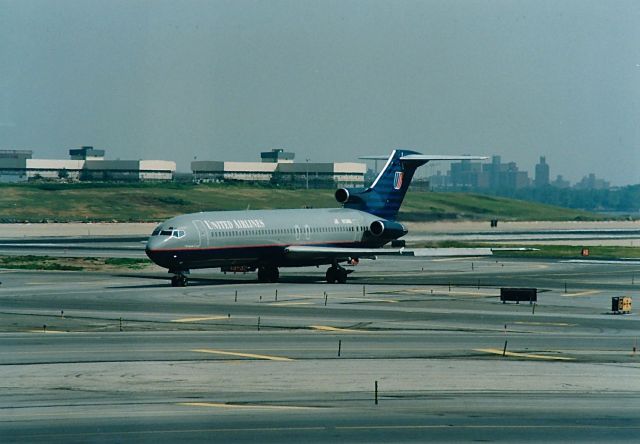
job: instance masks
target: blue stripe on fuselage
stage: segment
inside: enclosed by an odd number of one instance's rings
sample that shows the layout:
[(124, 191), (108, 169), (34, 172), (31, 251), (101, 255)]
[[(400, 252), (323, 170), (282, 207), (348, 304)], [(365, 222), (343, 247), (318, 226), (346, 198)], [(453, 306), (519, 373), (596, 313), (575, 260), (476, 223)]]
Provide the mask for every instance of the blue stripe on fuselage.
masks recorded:
[[(201, 248), (157, 249), (145, 251), (152, 261), (161, 266), (173, 270), (182, 270), (204, 268), (212, 268), (233, 265), (241, 265), (256, 266), (267, 263), (277, 266), (304, 266), (333, 262), (320, 255), (307, 261), (302, 261), (298, 259), (293, 263), (288, 260), (285, 255), (285, 249), (292, 244), (282, 244), (280, 245), (245, 245)], [(334, 243), (308, 243), (295, 245), (304, 245), (330, 247), (357, 247), (363, 244), (356, 242), (336, 242)]]

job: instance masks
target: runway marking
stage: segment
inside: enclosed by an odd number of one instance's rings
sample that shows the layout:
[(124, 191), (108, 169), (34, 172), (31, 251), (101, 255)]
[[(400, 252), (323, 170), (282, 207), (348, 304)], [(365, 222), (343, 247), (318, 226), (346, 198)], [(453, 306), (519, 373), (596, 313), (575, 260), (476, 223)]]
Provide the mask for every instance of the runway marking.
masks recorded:
[(562, 327), (576, 326), (577, 324), (564, 323), (542, 322), (531, 322), (519, 321), (515, 321), (514, 324), (527, 325), (548, 326), (564, 326)]
[[(488, 257), (486, 256), (464, 256), (466, 257), (446, 258), (432, 259), (432, 262), (450, 262), (467, 260), (483, 258)], [(428, 258), (428, 256), (427, 256), (423, 256), (421, 257)]]
[(333, 327), (329, 326), (315, 325), (311, 325), (310, 327), (316, 330), (327, 331), (337, 332), (352, 333), (365, 333), (365, 331), (352, 329)]
[(564, 297), (570, 297), (587, 296), (599, 293), (601, 293), (601, 291), (595, 290), (587, 290), (589, 291), (585, 291), (576, 293), (569, 293), (561, 295)]
[[(617, 425), (593, 425), (589, 424), (583, 425), (524, 425), (476, 424), (461, 424), (457, 425), (443, 424), (438, 425), (378, 425), (356, 426), (336, 426), (335, 429), (348, 430), (391, 429), (457, 429), (455, 428), (465, 429), (552, 429), (617, 429)], [(621, 426), (620, 429), (631, 430), (640, 429), (640, 426), (635, 426)]]
[(228, 316), (225, 316), (220, 315), (216, 316), (196, 317), (187, 318), (183, 318), (179, 319), (171, 320), (171, 322), (180, 323), (195, 322), (211, 320), (215, 320), (228, 319)]
[(454, 291), (444, 292), (444, 291), (439, 294), (441, 295), (451, 294), (462, 295), (477, 296), (494, 297), (498, 297), (499, 295), (500, 294), (495, 294), (479, 292), (472, 292)]
[(394, 303), (398, 303), (399, 301), (392, 299), (373, 298), (361, 297), (344, 297), (345, 300), (359, 300), (371, 302), (379, 302)]
[(297, 406), (275, 405), (246, 404), (232, 404), (224, 403), (202, 402), (183, 402), (176, 404), (181, 406), (202, 407), (217, 408), (238, 409), (257, 409), (280, 410), (305, 410), (316, 409), (313, 407)]
[(221, 427), (177, 429), (161, 429), (155, 428), (151, 430), (80, 432), (52, 433), (43, 434), (39, 433), (19, 435), (26, 441), (36, 438), (46, 438), (51, 440), (52, 436), (56, 438), (67, 437), (101, 437), (120, 436), (184, 434), (205, 433), (209, 434), (216, 433), (292, 432), (326, 432), (332, 430), (413, 430), (436, 430), (440, 429), (453, 430), (457, 429), (498, 430), (502, 429), (515, 430), (604, 430), (640, 430), (640, 426), (630, 425), (609, 425), (591, 424), (569, 425), (560, 424), (556, 425), (536, 425), (518, 424), (514, 425), (494, 424), (463, 424), (405, 425), (386, 425), (373, 424), (357, 426), (338, 426), (332, 427), (326, 426), (290, 427), (240, 427), (236, 428), (226, 427)]
[[(548, 360), (552, 360), (569, 361), (575, 360), (575, 358), (564, 357), (533, 354), (520, 353), (512, 352), (507, 351), (504, 355), (507, 356), (536, 359)], [(503, 355), (503, 350), (490, 348), (488, 349), (474, 349), (474, 351), (483, 352), (492, 354)]]
[(201, 353), (216, 354), (220, 355), (233, 356), (249, 358), (265, 360), (280, 361), (293, 361), (293, 359), (283, 357), (266, 355), (246, 353), (236, 352), (232, 352), (219, 350), (205, 349), (193, 349), (190, 351)]
[(273, 302), (268, 305), (275, 306), (287, 306), (306, 305), (311, 305), (315, 303), (313, 302), (289, 302), (283, 301), (285, 302)]
[(60, 334), (67, 333), (66, 331), (62, 331), (46, 329), (47, 330), (39, 329), (34, 329), (32, 330), (28, 330), (28, 332), (35, 333), (41, 333), (50, 334), (48, 333), (56, 334)]
[(407, 295), (426, 295), (441, 296), (450, 294), (463, 295), (479, 296), (492, 297), (497, 297), (500, 295), (496, 293), (475, 292), (455, 291), (449, 291), (443, 290), (437, 286), (426, 289), (420, 288), (411, 288), (400, 290), (383, 291), (373, 292), (372, 293), (382, 294)]

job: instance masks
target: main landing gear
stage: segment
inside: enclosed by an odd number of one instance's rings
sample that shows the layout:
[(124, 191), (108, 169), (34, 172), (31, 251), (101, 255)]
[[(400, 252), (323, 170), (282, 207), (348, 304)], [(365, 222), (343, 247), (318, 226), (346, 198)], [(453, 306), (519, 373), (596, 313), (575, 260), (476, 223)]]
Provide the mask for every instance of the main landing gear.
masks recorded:
[(274, 283), (278, 282), (279, 276), (279, 272), (277, 267), (273, 266), (262, 266), (258, 268), (257, 277), (258, 275), (258, 281), (262, 283)]
[(328, 268), (326, 274), (326, 279), (328, 283), (346, 283), (348, 274), (354, 271), (352, 270), (347, 270), (338, 264), (335, 264)]
[(188, 284), (188, 279), (186, 275), (189, 272), (173, 272), (175, 273), (171, 278), (171, 286), (174, 287), (186, 287)]

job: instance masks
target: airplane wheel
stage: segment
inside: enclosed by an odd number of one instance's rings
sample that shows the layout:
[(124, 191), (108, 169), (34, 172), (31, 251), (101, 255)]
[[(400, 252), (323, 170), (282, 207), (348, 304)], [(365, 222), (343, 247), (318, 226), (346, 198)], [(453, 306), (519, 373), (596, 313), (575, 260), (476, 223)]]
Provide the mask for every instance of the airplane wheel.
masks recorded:
[(279, 271), (277, 267), (259, 267), (258, 270), (258, 281), (265, 283), (269, 282), (270, 283), (274, 283), (278, 282), (279, 278)]
[(337, 269), (333, 267), (331, 267), (327, 269), (326, 276), (326, 281), (331, 284), (336, 283), (337, 279)]
[(342, 284), (346, 283), (347, 279), (347, 275), (346, 270), (342, 269), (338, 269), (337, 272), (337, 282)]
[(186, 276), (182, 275), (175, 275), (171, 277), (171, 286), (174, 287), (186, 287), (188, 284), (188, 279)]

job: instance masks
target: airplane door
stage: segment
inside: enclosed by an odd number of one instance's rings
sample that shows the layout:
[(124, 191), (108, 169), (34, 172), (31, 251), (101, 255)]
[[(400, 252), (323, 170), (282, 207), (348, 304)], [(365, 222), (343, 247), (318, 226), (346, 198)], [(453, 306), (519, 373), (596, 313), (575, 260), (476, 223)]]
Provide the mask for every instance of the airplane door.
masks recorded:
[(301, 237), (301, 230), (299, 225), (294, 225), (295, 239), (299, 241)]
[(305, 238), (306, 240), (310, 240), (311, 230), (309, 225), (305, 224), (304, 227), (304, 232)]
[(208, 237), (207, 235), (208, 231), (203, 221), (199, 220), (194, 220), (193, 223), (196, 228), (196, 230), (198, 234), (198, 243), (197, 247), (207, 247), (208, 245)]

